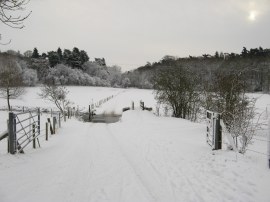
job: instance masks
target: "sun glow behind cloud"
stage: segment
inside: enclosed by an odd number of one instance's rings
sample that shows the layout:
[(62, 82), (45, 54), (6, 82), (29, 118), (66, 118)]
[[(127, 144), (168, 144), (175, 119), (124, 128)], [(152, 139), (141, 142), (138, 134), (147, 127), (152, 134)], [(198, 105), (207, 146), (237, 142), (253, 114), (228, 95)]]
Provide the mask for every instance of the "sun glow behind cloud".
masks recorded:
[(251, 21), (255, 21), (257, 18), (258, 12), (254, 10), (251, 10), (249, 13), (248, 19)]

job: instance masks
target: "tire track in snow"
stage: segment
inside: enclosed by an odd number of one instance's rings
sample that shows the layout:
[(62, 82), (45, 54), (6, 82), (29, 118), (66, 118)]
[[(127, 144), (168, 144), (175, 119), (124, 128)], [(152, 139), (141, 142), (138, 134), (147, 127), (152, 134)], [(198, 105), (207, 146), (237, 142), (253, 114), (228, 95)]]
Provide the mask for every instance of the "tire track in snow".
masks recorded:
[(106, 130), (107, 130), (109, 135), (108, 135), (115, 146), (118, 150), (121, 155), (122, 155), (129, 166), (134, 172), (135, 175), (141, 184), (145, 189), (148, 193), (150, 197), (151, 195), (152, 200), (150, 201), (156, 202), (158, 201), (157, 197), (153, 194), (153, 192), (149, 187), (147, 184), (147, 183), (143, 178), (141, 172), (140, 172), (129, 158), (113, 134), (108, 127), (107, 123), (106, 125)]
[[(94, 169), (91, 170), (92, 174), (90, 186), (92, 187), (88, 193), (89, 197), (89, 201), (117, 201), (121, 202), (130, 201), (141, 201), (154, 202), (156, 201), (151, 195), (146, 188), (141, 182), (134, 170), (130, 165), (122, 154), (118, 147), (115, 143), (110, 137), (111, 135), (107, 129), (107, 125), (100, 123), (98, 124), (94, 124), (89, 133), (91, 137), (92, 141), (90, 144), (93, 159)], [(129, 198), (131, 194), (133, 197)]]

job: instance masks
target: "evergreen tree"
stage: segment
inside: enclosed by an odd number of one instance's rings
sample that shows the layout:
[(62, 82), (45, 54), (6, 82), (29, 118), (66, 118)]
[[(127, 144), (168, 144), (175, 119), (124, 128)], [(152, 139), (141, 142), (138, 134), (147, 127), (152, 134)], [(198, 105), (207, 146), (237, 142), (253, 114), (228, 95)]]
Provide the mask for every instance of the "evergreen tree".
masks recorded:
[(242, 58), (243, 57), (247, 57), (249, 54), (248, 49), (247, 51), (246, 47), (243, 47), (243, 49), (241, 53)]
[(219, 57), (223, 59), (224, 59), (224, 53), (222, 52), (220, 52), (220, 56)]
[(60, 46), (57, 50), (57, 53), (61, 62), (63, 59), (63, 54), (61, 49)]
[(38, 52), (37, 48), (34, 48), (32, 56), (32, 58), (39, 58), (40, 56)]
[(87, 51), (81, 50), (80, 52), (80, 56), (81, 64), (82, 66), (85, 62), (89, 61), (89, 57), (87, 53), (85, 52)]
[(58, 64), (60, 63), (60, 59), (58, 53), (54, 51), (50, 51), (49, 53), (48, 51), (48, 56), (49, 62), (51, 67), (53, 67)]
[(41, 57), (45, 59), (47, 56), (47, 54), (46, 53), (42, 53)]
[(80, 50), (76, 47), (74, 47), (72, 53), (70, 60), (71, 61), (71, 65), (73, 68), (77, 68), (81, 69), (81, 65)]
[(219, 53), (220, 52), (216, 51), (214, 56), (215, 58), (219, 58)]
[(68, 49), (64, 49), (63, 56), (63, 61), (66, 65), (71, 66), (72, 66), (71, 63), (72, 52)]

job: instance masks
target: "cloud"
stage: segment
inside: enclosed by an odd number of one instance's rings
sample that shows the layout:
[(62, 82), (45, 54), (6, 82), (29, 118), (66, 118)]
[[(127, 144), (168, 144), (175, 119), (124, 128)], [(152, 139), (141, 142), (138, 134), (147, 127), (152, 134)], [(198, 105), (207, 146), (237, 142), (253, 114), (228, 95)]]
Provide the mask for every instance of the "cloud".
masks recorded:
[[(265, 47), (270, 47), (270, 26), (270, 0), (264, 0), (159, 0), (78, 0), (74, 1), (60, 0), (32, 0), (26, 9), (34, 11), (30, 18), (25, 21), (26, 27), (22, 30), (16, 30), (0, 25), (1, 32), (5, 38), (13, 39), (11, 44), (0, 49), (11, 49), (24, 51), (38, 47), (41, 52), (57, 49), (59, 47), (71, 49), (75, 46), (88, 52), (90, 58), (99, 57), (105, 57), (108, 63), (133, 64), (122, 68), (130, 69), (144, 64), (148, 61), (152, 62), (161, 59), (165, 54), (182, 56), (195, 55), (206, 53), (213, 53), (217, 50), (228, 52), (240, 52), (243, 46), (254, 47), (261, 45)], [(255, 23), (250, 23), (248, 17), (253, 9), (257, 16)]]

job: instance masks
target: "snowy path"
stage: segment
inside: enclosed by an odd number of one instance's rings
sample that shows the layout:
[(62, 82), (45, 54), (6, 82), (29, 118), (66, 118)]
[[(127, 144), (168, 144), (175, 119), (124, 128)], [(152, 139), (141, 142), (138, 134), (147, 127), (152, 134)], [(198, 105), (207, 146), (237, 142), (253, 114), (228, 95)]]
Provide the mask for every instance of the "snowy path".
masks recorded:
[(104, 124), (82, 123), (75, 120), (69, 120), (61, 130), (59, 134), (52, 137), (48, 143), (43, 143), (41, 149), (31, 150), (27, 154), (14, 156), (6, 155), (1, 156), (0, 167), (0, 202), (12, 202), (16, 201), (25, 202), (33, 201), (56, 202), (76, 201), (81, 202), (103, 201), (118, 202), (154, 202), (203, 201), (207, 202), (228, 201), (250, 202), (254, 201), (269, 202), (270, 196), (267, 192), (270, 183), (265, 183), (265, 178), (270, 179), (270, 173), (261, 165), (251, 164), (251, 160), (243, 157), (236, 163), (234, 153), (225, 151), (213, 153), (204, 143), (204, 134), (205, 126), (178, 119), (154, 117), (150, 112), (130, 111), (123, 114), (122, 122), (114, 124)]

